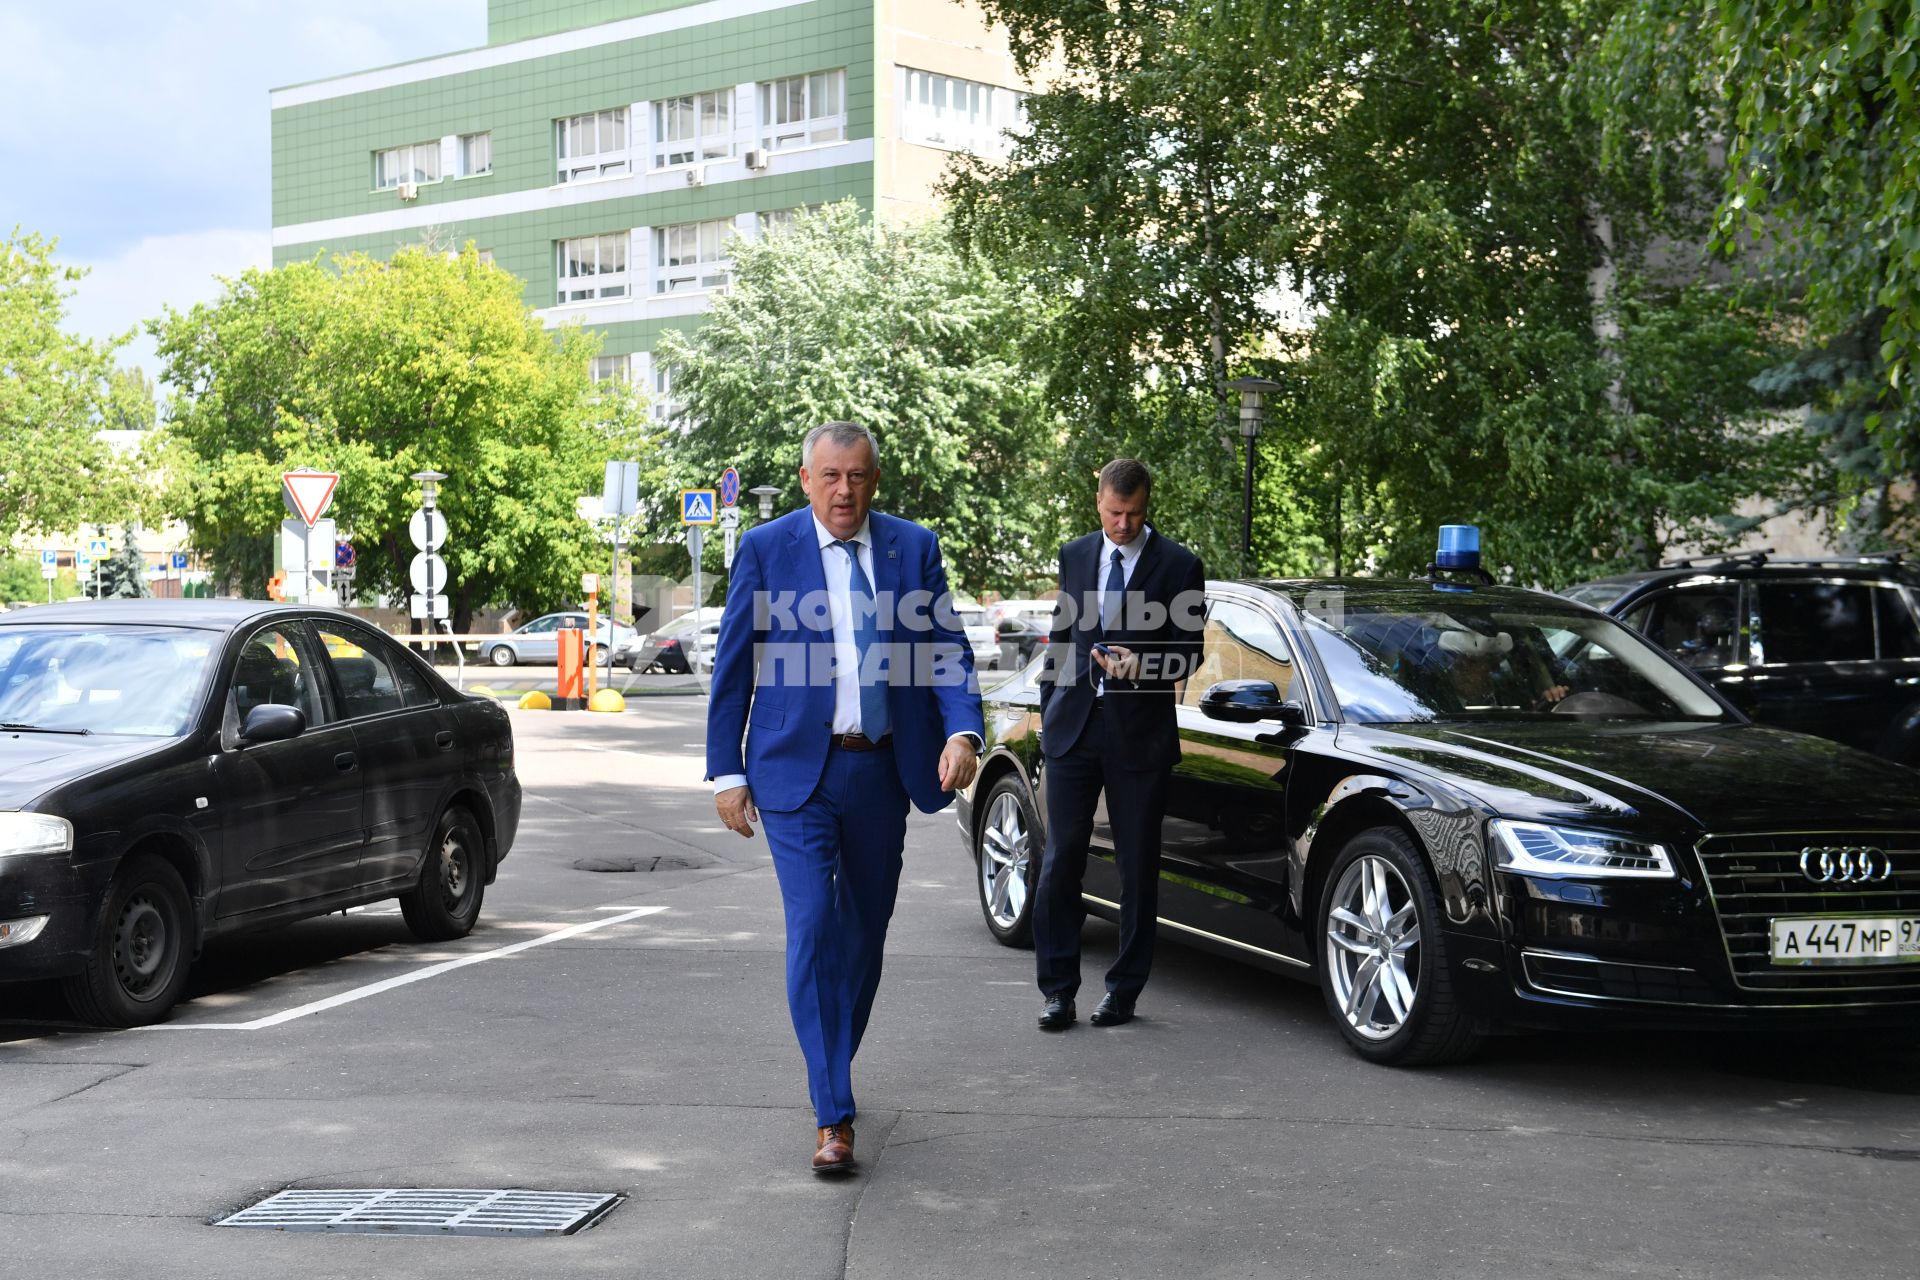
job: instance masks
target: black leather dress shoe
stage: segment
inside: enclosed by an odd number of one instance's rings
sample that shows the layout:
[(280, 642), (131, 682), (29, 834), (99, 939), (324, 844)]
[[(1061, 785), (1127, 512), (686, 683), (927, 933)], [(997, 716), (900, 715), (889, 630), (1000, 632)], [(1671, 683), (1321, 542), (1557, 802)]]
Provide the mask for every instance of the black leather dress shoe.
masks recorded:
[(1103, 1027), (1120, 1025), (1130, 1021), (1135, 1017), (1132, 1003), (1119, 1000), (1115, 995), (1109, 993), (1103, 997), (1090, 1019), (1091, 1025)]
[(1064, 1030), (1076, 1020), (1075, 1003), (1070, 997), (1056, 995), (1047, 997), (1043, 1011), (1038, 1019), (1037, 1026), (1044, 1031), (1057, 1031)]

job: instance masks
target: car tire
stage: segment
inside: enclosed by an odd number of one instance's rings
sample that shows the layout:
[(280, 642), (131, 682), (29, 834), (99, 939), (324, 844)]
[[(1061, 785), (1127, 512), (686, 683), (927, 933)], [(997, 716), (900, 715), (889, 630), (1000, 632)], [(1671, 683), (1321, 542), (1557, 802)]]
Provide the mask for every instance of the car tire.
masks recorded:
[(985, 923), (997, 941), (1008, 947), (1027, 948), (1032, 947), (1033, 909), (1043, 844), (1042, 830), (1025, 789), (1017, 776), (1009, 775), (998, 780), (986, 793), (975, 839), (976, 886)]
[(509, 646), (499, 644), (488, 653), (488, 659), (493, 666), (502, 668), (514, 665), (518, 659), (514, 650)]
[(188, 893), (176, 868), (156, 856), (139, 855), (125, 861), (114, 876), (104, 900), (83, 970), (63, 980), (64, 993), (75, 1014), (83, 1021), (100, 1026), (131, 1027), (160, 1023), (184, 993), (191, 964), (193, 923)]
[(1405, 832), (1389, 827), (1363, 831), (1342, 848), (1328, 872), (1317, 911), (1320, 983), (1327, 1007), (1350, 1047), (1372, 1063), (1401, 1066), (1431, 1065), (1464, 1059), (1477, 1050), (1486, 1028), (1462, 1009), (1454, 989), (1438, 899), (1418, 848)]
[(476, 821), (465, 808), (451, 807), (441, 816), (424, 858), (416, 886), (398, 898), (403, 917), (411, 932), (422, 941), (448, 941), (468, 935), (478, 920), (484, 895), (484, 844)]

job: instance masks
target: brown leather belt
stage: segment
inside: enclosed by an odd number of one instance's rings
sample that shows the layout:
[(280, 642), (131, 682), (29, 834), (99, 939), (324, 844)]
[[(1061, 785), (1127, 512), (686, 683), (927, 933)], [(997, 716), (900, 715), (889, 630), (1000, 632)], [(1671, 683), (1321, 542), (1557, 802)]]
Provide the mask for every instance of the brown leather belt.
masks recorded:
[(874, 751), (891, 745), (893, 736), (889, 733), (876, 742), (869, 739), (862, 734), (838, 734), (830, 737), (829, 748), (860, 752)]

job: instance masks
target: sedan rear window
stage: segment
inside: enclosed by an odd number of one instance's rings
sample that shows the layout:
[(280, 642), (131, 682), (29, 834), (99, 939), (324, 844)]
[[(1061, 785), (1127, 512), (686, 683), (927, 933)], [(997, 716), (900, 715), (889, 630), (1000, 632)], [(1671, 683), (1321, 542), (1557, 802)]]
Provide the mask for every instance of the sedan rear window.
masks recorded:
[(24, 626), (0, 629), (0, 723), (16, 729), (166, 737), (183, 735), (191, 727), (217, 637), (206, 631), (171, 627), (82, 627)]

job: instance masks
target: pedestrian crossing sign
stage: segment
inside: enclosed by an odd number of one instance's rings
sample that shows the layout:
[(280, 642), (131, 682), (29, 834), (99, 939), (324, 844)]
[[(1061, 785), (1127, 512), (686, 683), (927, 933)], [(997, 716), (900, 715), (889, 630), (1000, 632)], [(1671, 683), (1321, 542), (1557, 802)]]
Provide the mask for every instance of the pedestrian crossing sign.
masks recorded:
[(712, 489), (691, 489), (682, 491), (682, 525), (697, 525), (706, 526), (715, 524), (717, 517), (716, 492)]

